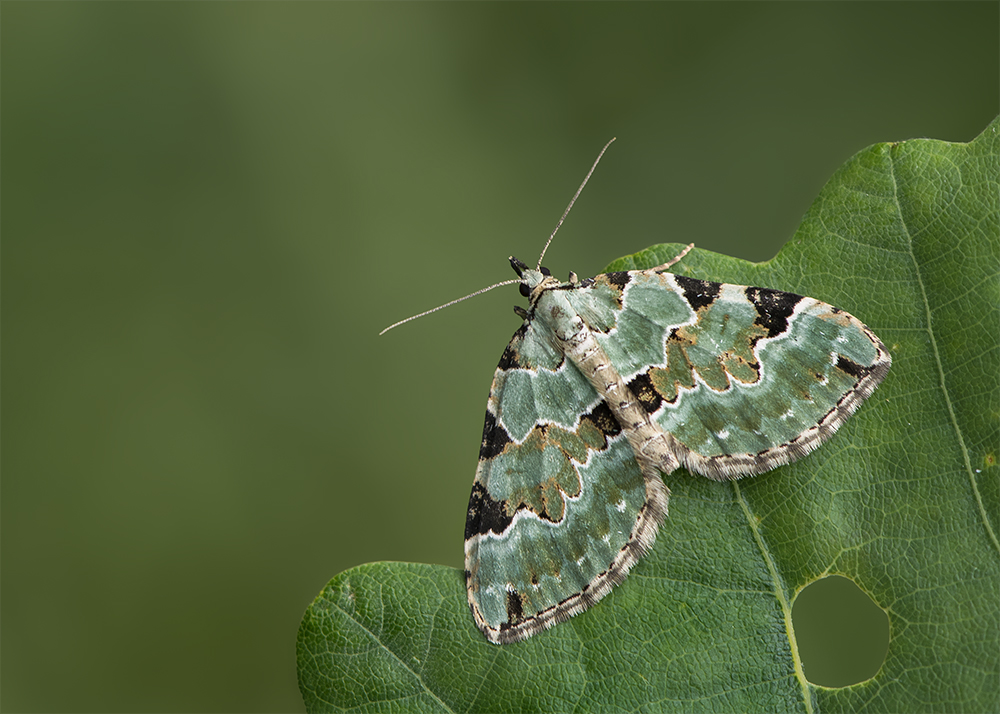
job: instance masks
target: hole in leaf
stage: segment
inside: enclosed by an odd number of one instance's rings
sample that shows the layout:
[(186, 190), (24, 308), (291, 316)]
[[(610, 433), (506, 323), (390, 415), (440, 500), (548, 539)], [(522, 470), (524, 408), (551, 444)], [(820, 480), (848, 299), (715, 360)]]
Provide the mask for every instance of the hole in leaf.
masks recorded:
[(843, 687), (859, 683), (871, 678), (878, 672), (886, 656), (889, 642), (889, 622), (887, 614), (850, 579), (840, 576), (829, 576), (816, 581), (804, 588), (795, 598), (792, 609), (792, 618), (799, 654), (806, 678), (812, 684), (828, 687)]

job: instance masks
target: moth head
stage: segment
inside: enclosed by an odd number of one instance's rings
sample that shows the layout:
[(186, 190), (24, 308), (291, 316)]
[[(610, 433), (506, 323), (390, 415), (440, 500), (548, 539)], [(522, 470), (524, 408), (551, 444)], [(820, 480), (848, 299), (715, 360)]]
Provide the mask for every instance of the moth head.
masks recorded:
[(509, 259), (512, 267), (517, 274), (521, 281), (519, 286), (519, 290), (522, 296), (530, 298), (533, 303), (541, 291), (537, 290), (540, 286), (549, 287), (549, 284), (557, 284), (557, 281), (551, 277), (551, 273), (548, 268), (541, 267), (537, 270), (529, 268), (526, 264), (511, 255)]

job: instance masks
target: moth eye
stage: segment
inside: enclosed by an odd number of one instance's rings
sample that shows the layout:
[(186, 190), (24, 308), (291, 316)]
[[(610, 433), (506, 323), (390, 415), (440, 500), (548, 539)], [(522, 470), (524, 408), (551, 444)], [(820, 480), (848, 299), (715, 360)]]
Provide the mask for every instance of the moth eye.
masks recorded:
[(550, 276), (552, 274), (551, 273), (549, 269), (545, 267), (541, 267), (540, 270), (541, 273), (546, 276)]
[(520, 294), (524, 297), (530, 297), (530, 290), (525, 283), (520, 283), (519, 288)]

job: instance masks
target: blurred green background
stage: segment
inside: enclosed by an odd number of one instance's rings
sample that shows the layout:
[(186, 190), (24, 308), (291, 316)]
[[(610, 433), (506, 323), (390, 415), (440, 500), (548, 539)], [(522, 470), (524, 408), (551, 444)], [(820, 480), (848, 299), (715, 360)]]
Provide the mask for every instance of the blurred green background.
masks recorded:
[(492, 371), (518, 321), (516, 289), (499, 290), (377, 338), (392, 322), (512, 275), (506, 256), (532, 261), (603, 143), (618, 137), (545, 259), (556, 274), (591, 275), (615, 258), (659, 242), (685, 242), (752, 260), (769, 259), (789, 236), (833, 169), (871, 142), (922, 137), (968, 142), (997, 114), (1000, 101), (997, 3), (776, 4), (5, 3), (0, 10), (2, 305), (2, 708), (7, 711), (262, 711), (302, 709), (295, 678), (294, 637), (303, 610), (333, 574), (363, 562), (386, 559), (461, 565), (465, 513)]

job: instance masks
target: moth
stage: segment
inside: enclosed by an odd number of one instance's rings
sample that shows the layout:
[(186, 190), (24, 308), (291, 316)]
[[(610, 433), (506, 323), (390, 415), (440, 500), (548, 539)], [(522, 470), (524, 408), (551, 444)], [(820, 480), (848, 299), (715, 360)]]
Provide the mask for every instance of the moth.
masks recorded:
[[(652, 546), (668, 509), (669, 491), (660, 476), (681, 468), (720, 482), (761, 473), (803, 457), (828, 439), (874, 390), (889, 370), (892, 359), (880, 339), (854, 316), (819, 300), (776, 290), (703, 281), (665, 272), (691, 249), (690, 245), (672, 261), (652, 269), (609, 273), (581, 281), (573, 274), (563, 283), (538, 263), (534, 269), (513, 257), (509, 259), (518, 284), (529, 306), (514, 308), (523, 321), (504, 351), (493, 378), (465, 530), (465, 573), (469, 606), (475, 623), (491, 643), (517, 642), (580, 613), (608, 594)], [(590, 176), (589, 172), (549, 239), (550, 243)]]

